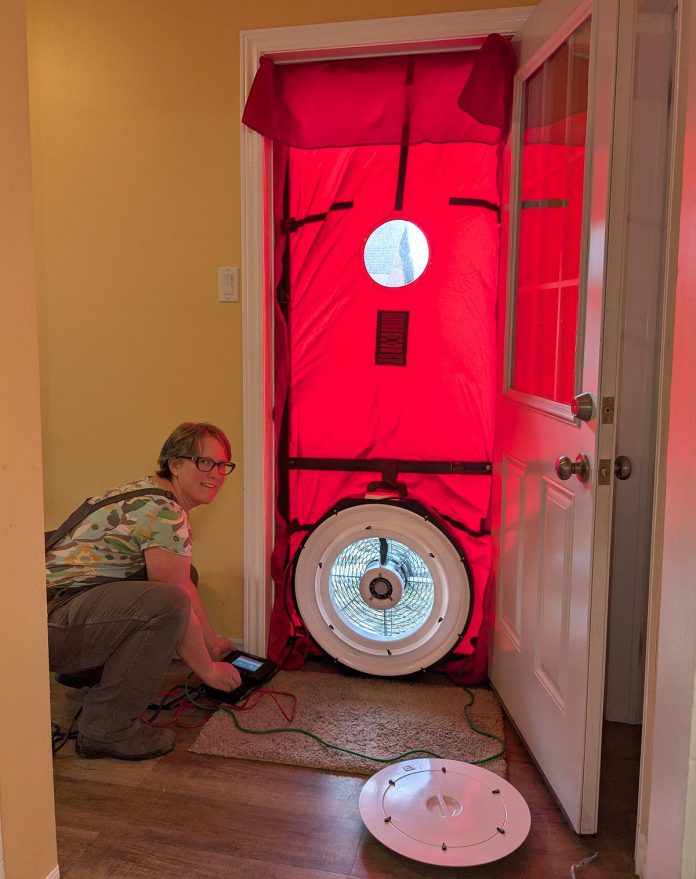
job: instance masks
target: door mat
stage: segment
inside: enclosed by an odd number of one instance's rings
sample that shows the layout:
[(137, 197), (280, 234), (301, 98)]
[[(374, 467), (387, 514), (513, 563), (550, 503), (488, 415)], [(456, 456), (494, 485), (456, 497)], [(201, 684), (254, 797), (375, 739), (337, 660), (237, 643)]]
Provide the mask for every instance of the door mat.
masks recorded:
[[(290, 721), (282, 715), (279, 704), (290, 717), (293, 701), (290, 695), (277, 695), (278, 705), (270, 695), (258, 696), (259, 702), (250, 710), (234, 712), (234, 720), (226, 710), (218, 710), (203, 728), (190, 749), (194, 752), (232, 758), (272, 762), (369, 775), (389, 763), (431, 756), (476, 763), (505, 777), (502, 712), (495, 695), (486, 688), (463, 689), (451, 683), (407, 682), (391, 679), (348, 676), (336, 671), (280, 671), (268, 685), (276, 693), (292, 694), (297, 700), (294, 718)], [(240, 732), (235, 721), (254, 734)], [(328, 747), (319, 740), (337, 746), (342, 750)], [(379, 758), (378, 763), (359, 755)]]

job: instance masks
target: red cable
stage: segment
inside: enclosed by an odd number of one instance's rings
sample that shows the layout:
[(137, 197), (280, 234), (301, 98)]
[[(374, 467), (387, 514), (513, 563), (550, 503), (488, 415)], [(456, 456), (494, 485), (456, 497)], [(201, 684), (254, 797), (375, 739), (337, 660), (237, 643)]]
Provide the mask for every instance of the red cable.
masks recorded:
[[(268, 689), (261, 688), (248, 695), (239, 705), (230, 705), (229, 708), (236, 711), (242, 711), (251, 710), (256, 707), (266, 695), (270, 696), (287, 722), (292, 723), (294, 719), (297, 707), (297, 697), (293, 694), (282, 691), (275, 691)], [(292, 708), (289, 715), (279, 701), (278, 696), (286, 696), (292, 701)], [(257, 697), (250, 705), (249, 702), (253, 697)]]
[[(291, 693), (261, 688), (251, 693), (237, 705), (226, 705), (227, 708), (236, 711), (250, 711), (257, 707), (266, 695), (271, 697), (282, 715), (288, 723), (292, 723), (295, 717), (297, 706), (297, 697)], [(179, 721), (182, 715), (189, 712), (202, 710), (212, 712), (218, 710), (219, 706), (209, 708), (190, 702), (181, 701), (174, 709), (171, 719), (165, 722), (157, 723), (146, 718), (144, 712), (141, 716), (142, 721), (154, 728), (164, 728), (176, 725), (181, 728), (190, 729), (201, 727), (211, 718), (207, 717), (194, 724), (186, 724)], [(157, 697), (161, 699), (177, 694), (182, 688), (178, 687), (158, 693)], [(279, 699), (280, 696), (285, 696), (291, 701), (292, 707), (289, 713), (285, 710)]]

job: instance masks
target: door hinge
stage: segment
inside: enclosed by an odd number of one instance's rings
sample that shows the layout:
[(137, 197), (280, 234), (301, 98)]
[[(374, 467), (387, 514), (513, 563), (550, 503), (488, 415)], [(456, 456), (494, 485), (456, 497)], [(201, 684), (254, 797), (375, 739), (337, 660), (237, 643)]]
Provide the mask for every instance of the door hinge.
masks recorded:
[(614, 424), (615, 397), (602, 397), (601, 412), (601, 424)]

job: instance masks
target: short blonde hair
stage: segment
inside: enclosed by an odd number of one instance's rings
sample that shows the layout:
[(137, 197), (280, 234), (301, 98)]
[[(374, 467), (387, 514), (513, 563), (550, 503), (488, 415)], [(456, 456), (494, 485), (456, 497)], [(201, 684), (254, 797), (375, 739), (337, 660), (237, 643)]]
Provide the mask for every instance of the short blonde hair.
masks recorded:
[(209, 423), (202, 423), (184, 422), (176, 427), (165, 441), (158, 459), (159, 468), (156, 472), (159, 477), (170, 478), (172, 474), (169, 465), (170, 460), (179, 456), (194, 457), (200, 453), (201, 443), (206, 435), (210, 435), (216, 439), (223, 445), (227, 459), (231, 458), (231, 445), (225, 433), (219, 428)]

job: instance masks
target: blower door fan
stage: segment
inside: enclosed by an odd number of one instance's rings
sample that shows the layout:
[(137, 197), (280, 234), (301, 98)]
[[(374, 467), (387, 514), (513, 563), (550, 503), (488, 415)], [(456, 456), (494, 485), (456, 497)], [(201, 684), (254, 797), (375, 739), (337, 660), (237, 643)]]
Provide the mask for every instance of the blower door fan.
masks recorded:
[(470, 618), (472, 581), (461, 551), (447, 534), (430, 519), (422, 506), (357, 502), (323, 518), (306, 539), (295, 559), (294, 588), (297, 607), (306, 629), (323, 650), (344, 665), (369, 674), (388, 676), (409, 674), (432, 665), (448, 653), (461, 639)]

